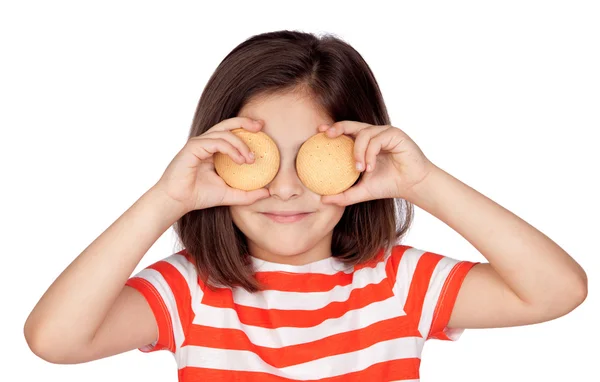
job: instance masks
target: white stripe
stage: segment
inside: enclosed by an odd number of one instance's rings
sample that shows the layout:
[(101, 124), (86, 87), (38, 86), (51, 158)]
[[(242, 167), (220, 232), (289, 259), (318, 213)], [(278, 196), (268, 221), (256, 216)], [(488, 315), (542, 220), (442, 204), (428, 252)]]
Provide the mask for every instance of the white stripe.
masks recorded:
[(264, 309), (297, 310), (315, 310), (323, 308), (333, 302), (338, 302), (347, 301), (352, 291), (363, 288), (368, 285), (373, 284), (378, 284), (387, 277), (385, 269), (385, 262), (381, 261), (373, 268), (369, 267), (358, 270), (354, 274), (352, 283), (344, 286), (337, 286), (328, 291), (322, 292), (291, 292), (272, 290), (266, 290), (259, 293), (250, 293), (242, 288), (235, 288), (232, 292), (235, 303), (240, 305)]
[(451, 270), (460, 261), (449, 257), (443, 257), (434, 268), (426, 294), (424, 299), (422, 312), (418, 328), (424, 339), (428, 337), (431, 327), (434, 310), (440, 297), (441, 290)]
[(176, 352), (179, 350), (184, 339), (184, 335), (177, 308), (175, 298), (172, 291), (161, 273), (153, 269), (146, 268), (140, 271), (135, 277), (141, 277), (148, 281), (155, 287), (166, 306), (172, 322), (173, 324), (173, 332), (175, 340)]
[(174, 254), (164, 259), (164, 260), (176, 268), (186, 281), (189, 289), (192, 303), (192, 309), (195, 315), (199, 312), (200, 302), (202, 300), (203, 294), (197, 279), (197, 272), (194, 264), (188, 261), (186, 257), (180, 254)]
[(255, 345), (273, 348), (277, 348), (315, 341), (332, 335), (362, 328), (383, 320), (405, 315), (396, 297), (392, 296), (385, 300), (373, 303), (360, 309), (346, 312), (343, 316), (326, 320), (316, 326), (304, 328), (290, 327), (283, 327), (271, 329), (241, 323), (235, 310), (228, 308), (220, 308), (203, 305), (200, 308), (200, 313), (194, 317), (193, 324), (219, 328), (238, 329), (244, 331), (248, 336), (250, 341)]
[(179, 364), (180, 369), (189, 366), (225, 370), (258, 372), (269, 373), (280, 377), (304, 380), (310, 380), (343, 375), (365, 369), (377, 363), (398, 359), (413, 358), (420, 358), (422, 350), (422, 341), (417, 341), (415, 337), (405, 337), (387, 341), (383, 341), (364, 349), (337, 355), (330, 356), (307, 362), (282, 368), (277, 368), (267, 363), (256, 354), (249, 351), (231, 350), (188, 345), (181, 349), (183, 363)]
[(294, 273), (307, 273), (331, 275), (341, 272), (348, 273), (352, 273), (355, 267), (349, 266), (332, 256), (306, 264), (300, 265), (296, 265), (270, 262), (253, 256), (250, 256), (255, 272), (268, 272), (272, 271)]
[(405, 306), (412, 281), (418, 261), (425, 251), (413, 247), (406, 249), (400, 260), (397, 270), (395, 284), (393, 287), (393, 293), (399, 298), (402, 309)]
[[(137, 273), (135, 277), (144, 278), (156, 288), (160, 296), (167, 307), (172, 322), (176, 348), (173, 355), (178, 363), (180, 359), (179, 351), (183, 342), (185, 337), (176, 302), (175, 297), (167, 282), (160, 272), (153, 269), (146, 268)], [(172, 265), (181, 275), (187, 282), (193, 304), (191, 308), (195, 314), (199, 311), (200, 303), (202, 296), (202, 291), (197, 281), (197, 273), (194, 265), (187, 260), (182, 254), (175, 253), (162, 260)], [(140, 348), (144, 350), (148, 350), (156, 345), (157, 341)]]

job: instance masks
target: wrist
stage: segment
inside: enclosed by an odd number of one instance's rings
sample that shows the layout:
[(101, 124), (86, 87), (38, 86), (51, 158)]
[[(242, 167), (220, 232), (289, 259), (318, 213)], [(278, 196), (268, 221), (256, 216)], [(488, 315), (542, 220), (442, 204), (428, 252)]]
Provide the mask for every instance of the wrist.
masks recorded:
[(174, 221), (178, 220), (181, 217), (190, 211), (183, 203), (172, 198), (161, 188), (157, 185), (154, 185), (141, 197), (145, 199), (150, 203), (160, 209), (164, 215)]
[(404, 199), (416, 205), (420, 205), (421, 201), (428, 198), (430, 191), (435, 189), (439, 183), (440, 175), (444, 174), (444, 170), (443, 170), (432, 163), (431, 162), (429, 172), (424, 176), (422, 180), (412, 186)]

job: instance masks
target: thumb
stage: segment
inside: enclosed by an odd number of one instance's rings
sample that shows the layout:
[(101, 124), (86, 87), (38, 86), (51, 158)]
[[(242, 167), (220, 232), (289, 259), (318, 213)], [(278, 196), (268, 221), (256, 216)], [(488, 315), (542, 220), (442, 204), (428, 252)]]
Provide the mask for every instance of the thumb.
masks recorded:
[(359, 184), (352, 186), (344, 192), (332, 195), (324, 195), (321, 197), (321, 201), (326, 204), (335, 204), (341, 206), (345, 206), (373, 199), (369, 194), (363, 184)]
[(250, 191), (246, 191), (238, 189), (232, 188), (227, 192), (222, 204), (227, 205), (248, 205), (253, 203), (256, 201), (270, 196), (268, 189), (262, 188)]

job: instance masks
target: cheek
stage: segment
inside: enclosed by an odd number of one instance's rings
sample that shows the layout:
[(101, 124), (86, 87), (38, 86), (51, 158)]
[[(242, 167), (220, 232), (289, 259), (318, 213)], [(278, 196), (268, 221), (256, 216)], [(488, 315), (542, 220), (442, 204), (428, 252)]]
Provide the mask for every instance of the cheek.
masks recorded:
[(332, 205), (327, 205), (321, 209), (321, 213), (320, 223), (321, 227), (318, 229), (323, 229), (332, 230), (335, 226), (340, 220), (345, 210), (345, 207), (343, 207)]
[(340, 206), (333, 204), (322, 204), (321, 210), (325, 213), (330, 216), (336, 216), (340, 217), (342, 216), (344, 212), (346, 207), (344, 206)]
[(251, 211), (243, 206), (230, 206), (230, 211), (233, 222), (242, 233), (249, 239), (253, 240), (263, 235), (265, 229), (269, 228), (260, 218), (256, 212)]
[(246, 226), (248, 226), (248, 217), (249, 213), (239, 206), (230, 206), (229, 208), (233, 223), (243, 232), (245, 233), (246, 230)]

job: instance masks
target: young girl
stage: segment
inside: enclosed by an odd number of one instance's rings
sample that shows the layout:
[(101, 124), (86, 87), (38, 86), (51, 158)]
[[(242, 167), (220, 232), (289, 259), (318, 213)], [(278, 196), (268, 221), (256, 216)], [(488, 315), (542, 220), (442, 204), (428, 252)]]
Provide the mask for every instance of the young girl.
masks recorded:
[[(564, 315), (583, 302), (587, 292), (587, 275), (567, 253), (532, 226), (432, 163), (406, 133), (391, 124), (377, 82), (360, 54), (338, 38), (281, 30), (251, 37), (229, 53), (209, 80), (199, 102), (187, 143), (170, 163), (162, 177), (65, 269), (36, 305), (25, 324), (25, 335), (32, 352), (53, 363), (82, 363), (139, 348), (143, 352), (167, 350), (176, 357), (179, 381), (285, 381), (308, 380), (347, 381), (418, 381), (422, 349), (427, 339), (457, 340), (466, 328), (492, 328), (539, 323)], [(302, 143), (321, 131), (331, 138), (346, 134), (354, 139), (354, 158), (361, 177), (350, 189), (335, 195), (320, 196), (308, 189), (296, 175), (295, 157)], [(251, 132), (263, 131), (275, 141), (280, 152), (280, 167), (274, 179), (262, 189), (246, 191), (229, 187), (214, 170), (213, 155), (219, 151), (240, 164), (255, 161), (247, 145), (231, 131), (240, 127)], [(476, 247), (490, 263), (462, 261), (400, 243), (412, 221), (414, 204), (444, 221)], [(130, 277), (148, 249), (173, 224), (183, 248)]]

